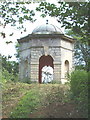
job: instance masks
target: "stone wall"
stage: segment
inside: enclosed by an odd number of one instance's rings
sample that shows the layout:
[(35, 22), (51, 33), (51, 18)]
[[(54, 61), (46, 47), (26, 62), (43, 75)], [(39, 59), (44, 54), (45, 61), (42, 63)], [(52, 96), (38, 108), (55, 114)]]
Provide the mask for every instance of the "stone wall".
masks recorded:
[(38, 83), (39, 75), (39, 59), (44, 53), (44, 48), (42, 47), (31, 47), (31, 71), (30, 76), (31, 74), (31, 80), (33, 81), (37, 81)]
[(46, 38), (48, 39), (43, 39), (39, 38), (41, 39), (30, 39), (29, 41), (21, 43), (20, 50), (20, 78), (21, 80), (25, 78), (26, 77), (28, 77), (30, 81), (38, 82), (39, 76), (39, 60), (41, 56), (46, 55), (46, 54), (51, 56), (52, 57), (54, 61), (53, 60), (54, 68), (54, 80), (58, 81), (62, 81), (63, 84), (65, 79), (65, 60), (68, 60), (69, 62), (69, 70), (71, 70), (73, 65), (73, 60), (72, 62), (73, 58), (72, 59), (73, 55), (73, 44), (67, 41), (57, 38), (58, 39), (52, 38), (54, 39)]
[(59, 46), (52, 46), (51, 48), (50, 46), (49, 53), (53, 58), (54, 60), (54, 80), (56, 81), (60, 81), (61, 73), (61, 51)]
[[(27, 49), (23, 50), (21, 52), (21, 49), (19, 53), (20, 55), (19, 68), (19, 76), (21, 81), (26, 81), (26, 78), (29, 78), (30, 80), (30, 73), (31, 69), (30, 62), (31, 64), (30, 53), (30, 49)], [(25, 78), (25, 79), (24, 80), (24, 78)]]
[(30, 79), (34, 82), (38, 82), (39, 76), (38, 77), (39, 73), (39, 64), (37, 63), (38, 64), (33, 63), (32, 65), (31, 63), (31, 71), (30, 76), (31, 74)]
[[(39, 75), (38, 77), (39, 73), (39, 60), (41, 56), (45, 55), (44, 52), (45, 54), (44, 48), (40, 47), (42, 48), (35, 47), (33, 48), (31, 48), (31, 80), (34, 81), (38, 81)], [(61, 71), (60, 66), (60, 47), (49, 47), (48, 52), (50, 56), (54, 59), (54, 80), (56, 80), (60, 81), (60, 78), (61, 74), (60, 76)]]
[(64, 83), (68, 80), (64, 77), (66, 77), (65, 65), (65, 61), (68, 61), (69, 63), (69, 74), (72, 70), (73, 64), (73, 44), (67, 41), (62, 40), (61, 43), (61, 82)]

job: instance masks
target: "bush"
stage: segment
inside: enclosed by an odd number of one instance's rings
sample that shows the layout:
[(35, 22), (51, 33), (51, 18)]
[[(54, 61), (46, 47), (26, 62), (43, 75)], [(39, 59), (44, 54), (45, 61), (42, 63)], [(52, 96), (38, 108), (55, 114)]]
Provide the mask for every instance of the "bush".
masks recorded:
[(61, 81), (53, 80), (49, 83), (54, 84), (61, 84)]
[(14, 81), (12, 82), (17, 82), (18, 80), (18, 75), (15, 75), (15, 76), (11, 73), (10, 73), (5, 69), (3, 67), (2, 76), (2, 83), (5, 82)]
[(86, 117), (88, 114), (88, 75), (89, 73), (83, 70), (77, 70), (73, 72), (72, 71), (70, 78), (70, 86), (72, 94), (72, 98), (75, 100), (78, 105), (78, 109), (82, 112), (83, 117)]
[(87, 92), (88, 84), (88, 73), (85, 71), (81, 71), (77, 70), (79, 71), (75, 71), (71, 73), (71, 79), (70, 83), (71, 87), (71, 90), (74, 96), (78, 97), (82, 91)]
[(38, 83), (35, 81), (31, 81), (31, 79), (27, 77), (26, 77), (22, 79), (19, 79), (19, 82), (28, 83), (26, 84)]

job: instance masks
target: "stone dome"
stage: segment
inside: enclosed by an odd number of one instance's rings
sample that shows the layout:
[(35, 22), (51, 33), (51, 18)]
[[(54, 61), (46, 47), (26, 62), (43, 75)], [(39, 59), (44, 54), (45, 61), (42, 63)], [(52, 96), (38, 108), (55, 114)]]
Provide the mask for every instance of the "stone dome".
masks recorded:
[(41, 25), (35, 28), (32, 32), (32, 34), (55, 34), (53, 33), (58, 34), (63, 34), (60, 28), (52, 24), (44, 24), (42, 25)]

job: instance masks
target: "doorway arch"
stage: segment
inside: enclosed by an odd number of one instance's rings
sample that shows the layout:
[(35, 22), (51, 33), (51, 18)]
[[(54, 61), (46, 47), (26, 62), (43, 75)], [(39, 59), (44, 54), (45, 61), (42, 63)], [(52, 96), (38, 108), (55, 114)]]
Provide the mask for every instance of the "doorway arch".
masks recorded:
[(46, 56), (44, 55), (40, 57), (39, 62), (39, 83), (42, 83), (42, 68), (45, 66), (51, 66), (54, 70), (53, 58), (49, 55)]

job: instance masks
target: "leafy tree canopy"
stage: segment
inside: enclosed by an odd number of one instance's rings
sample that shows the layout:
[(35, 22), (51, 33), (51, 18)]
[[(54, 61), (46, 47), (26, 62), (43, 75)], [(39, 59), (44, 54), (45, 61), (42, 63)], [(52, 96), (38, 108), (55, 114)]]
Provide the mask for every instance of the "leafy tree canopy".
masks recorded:
[[(42, 12), (42, 17), (46, 17), (46, 15), (48, 15), (52, 17), (56, 17), (58, 22), (62, 23), (62, 27), (65, 27), (65, 29), (73, 29), (71, 30), (75, 33), (74, 34), (81, 36), (81, 39), (84, 43), (84, 41), (88, 41), (90, 40), (89, 33), (89, 25), (88, 23), (89, 15), (88, 13), (90, 8), (90, 4), (87, 2), (58, 2), (58, 5), (57, 5), (50, 3), (44, 2), (40, 2), (43, 0), (40, 0), (39, 8), (38, 6), (36, 9), (37, 11)], [(36, 10), (31, 9), (31, 2), (4, 2), (0, 4), (1, 13), (1, 17), (3, 20), (1, 24), (4, 26), (6, 26), (6, 24), (11, 23), (12, 26), (15, 26), (17, 22), (21, 25), (21, 28), (26, 27), (22, 25), (22, 23), (27, 20), (34, 22), (36, 20), (35, 15)], [(18, 28), (20, 28), (19, 26)]]
[[(36, 12), (35, 9), (34, 5), (33, 5), (35, 3), (41, 2), (42, 1), (46, 1), (44, 0), (25, 0), (27, 1), (23, 0), (17, 0), (17, 2), (13, 0), (14, 1), (10, 0), (2, 0), (0, 3), (0, 25), (4, 27), (5, 28), (7, 24), (11, 24), (11, 26), (16, 27), (18, 28), (16, 29), (23, 29), (24, 32), (26, 32), (26, 28), (27, 27), (23, 26), (23, 23), (26, 21), (30, 21), (32, 23), (36, 21), (35, 12)], [(3, 38), (7, 37), (6, 36), (5, 32), (2, 32), (0, 33)], [(32, 1), (34, 3), (32, 4)], [(12, 34), (11, 35), (12, 37)]]
[[(36, 21), (35, 20), (34, 18), (33, 20), (33, 16), (35, 16), (35, 12), (31, 9), (30, 10), (30, 5), (28, 9), (26, 6), (27, 5), (23, 3), (25, 2), (13, 2), (15, 3), (11, 2), (3, 2), (5, 3), (1, 3), (0, 7), (1, 11), (0, 15), (1, 14), (2, 21), (3, 20), (1, 24), (4, 26), (7, 26), (5, 25), (11, 23), (11, 26), (15, 26), (17, 22), (20, 24), (24, 23), (23, 22), (23, 21), (28, 20), (32, 22)], [(27, 4), (29, 4), (28, 2)]]
[(90, 49), (88, 45), (88, 44), (85, 43), (80, 40), (83, 38), (79, 35), (75, 35), (73, 31), (71, 30), (70, 30), (66, 32), (68, 35), (73, 37), (77, 39), (76, 40), (74, 50), (74, 59), (75, 65), (77, 69), (88, 69), (89, 65), (88, 67), (88, 62), (90, 53)]
[(65, 27), (65, 29), (73, 29), (71, 30), (75, 33), (74, 34), (81, 36), (81, 39), (83, 42), (88, 40), (88, 41), (90, 40), (89, 33), (89, 23), (88, 25), (89, 14), (90, 4), (87, 2), (58, 2), (58, 6), (54, 4), (52, 4), (45, 2), (41, 2), (41, 5), (40, 3), (39, 7), (36, 8), (36, 10), (42, 12), (42, 14), (45, 18), (45, 14), (46, 16), (47, 14), (52, 17), (57, 17), (57, 21), (61, 23), (62, 23), (62, 27)]
[(2, 58), (2, 71), (6, 70), (10, 73), (11, 73), (16, 76), (19, 72), (19, 63), (15, 61), (9, 61), (10, 57), (9, 55), (7, 59), (7, 57), (3, 55)]

